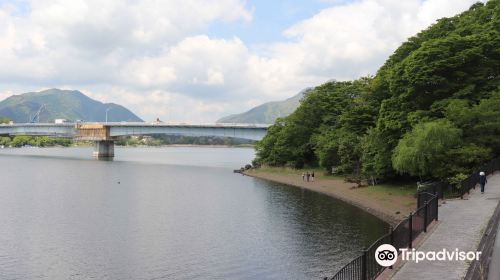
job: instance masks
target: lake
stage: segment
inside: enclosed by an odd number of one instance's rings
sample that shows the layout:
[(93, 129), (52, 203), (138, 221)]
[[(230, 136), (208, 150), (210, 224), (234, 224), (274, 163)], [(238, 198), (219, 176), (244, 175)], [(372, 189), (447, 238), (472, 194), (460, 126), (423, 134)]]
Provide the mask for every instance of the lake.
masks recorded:
[(236, 174), (231, 171), (251, 162), (255, 150), (248, 148), (170, 147), (152, 148), (124, 148), (116, 147), (114, 161), (99, 161), (91, 158), (92, 148), (40, 148), (0, 149), (0, 279), (278, 279), (321, 279), (334, 273), (358, 254), (361, 250), (387, 231), (388, 224), (357, 208), (322, 194)]

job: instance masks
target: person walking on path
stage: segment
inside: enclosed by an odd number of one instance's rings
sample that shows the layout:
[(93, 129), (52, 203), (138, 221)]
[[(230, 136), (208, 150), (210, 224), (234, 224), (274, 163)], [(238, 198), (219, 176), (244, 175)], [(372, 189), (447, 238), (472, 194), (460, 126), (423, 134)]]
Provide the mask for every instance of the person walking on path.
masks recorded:
[(481, 171), (479, 175), (480, 175), (479, 178), (479, 183), (481, 187), (481, 193), (484, 193), (486, 182), (487, 184), (487, 179), (485, 173), (486, 172)]
[(312, 171), (311, 176), (312, 182), (314, 182), (314, 176), (315, 178), (314, 171)]
[(307, 182), (309, 182), (310, 176), (310, 174), (307, 170), (306, 175)]

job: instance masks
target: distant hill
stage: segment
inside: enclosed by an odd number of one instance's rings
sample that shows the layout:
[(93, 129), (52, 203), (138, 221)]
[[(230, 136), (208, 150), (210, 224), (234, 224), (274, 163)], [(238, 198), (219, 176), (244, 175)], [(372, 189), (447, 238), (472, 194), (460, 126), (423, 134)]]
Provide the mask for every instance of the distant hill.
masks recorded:
[(106, 113), (106, 109), (111, 108), (108, 112), (108, 121), (114, 122), (119, 121), (128, 121), (133, 122), (142, 121), (139, 117), (126, 108), (120, 105), (112, 103), (103, 103), (90, 98), (79, 91), (54, 89), (51, 89), (38, 92), (32, 92), (11, 96), (0, 102), (0, 117), (6, 117), (16, 122), (29, 122), (36, 114), (40, 109), (39, 118), (39, 122), (52, 122), (56, 119), (80, 120), (92, 122), (100, 122), (105, 121)]
[(222, 119), (217, 120), (217, 123), (255, 123), (270, 124), (274, 123), (277, 118), (281, 117), (285, 117), (289, 115), (299, 106), (301, 98), (305, 93), (312, 89), (305, 89), (296, 95), (283, 101), (277, 101), (265, 103), (256, 107), (255, 107), (248, 111), (240, 114), (235, 114), (221, 118)]

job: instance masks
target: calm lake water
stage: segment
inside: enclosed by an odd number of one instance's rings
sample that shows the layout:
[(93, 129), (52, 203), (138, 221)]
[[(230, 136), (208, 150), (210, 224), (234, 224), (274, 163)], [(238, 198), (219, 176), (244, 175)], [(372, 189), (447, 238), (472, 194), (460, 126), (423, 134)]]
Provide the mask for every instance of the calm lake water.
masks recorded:
[(382, 235), (388, 229), (386, 224), (365, 212), (327, 196), (296, 188), (273, 183), (232, 173), (232, 170), (250, 162), (254, 155), (253, 149), (235, 148), (205, 148), (168, 147), (164, 148), (116, 148), (114, 161), (99, 161), (91, 159), (91, 148), (50, 148), (0, 149), (0, 279), (306, 279), (319, 279), (330, 276), (359, 253), (361, 249)]

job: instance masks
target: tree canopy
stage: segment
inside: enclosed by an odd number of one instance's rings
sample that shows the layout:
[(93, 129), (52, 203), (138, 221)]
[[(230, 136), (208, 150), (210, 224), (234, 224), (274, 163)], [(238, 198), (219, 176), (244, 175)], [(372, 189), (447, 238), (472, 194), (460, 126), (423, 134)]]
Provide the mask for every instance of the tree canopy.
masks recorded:
[(354, 173), (377, 178), (387, 178), (404, 174), (450, 180), (469, 172), (477, 165), (500, 155), (500, 85), (499, 81), (500, 63), (500, 0), (490, 0), (486, 4), (478, 3), (463, 13), (454, 17), (441, 19), (425, 30), (410, 38), (395, 51), (373, 77), (366, 77), (351, 81), (332, 81), (319, 86), (305, 94), (298, 109), (288, 117), (277, 120), (263, 140), (258, 143), (255, 163), (277, 166), (321, 166), (329, 170), (333, 165), (342, 173), (350, 174)]

